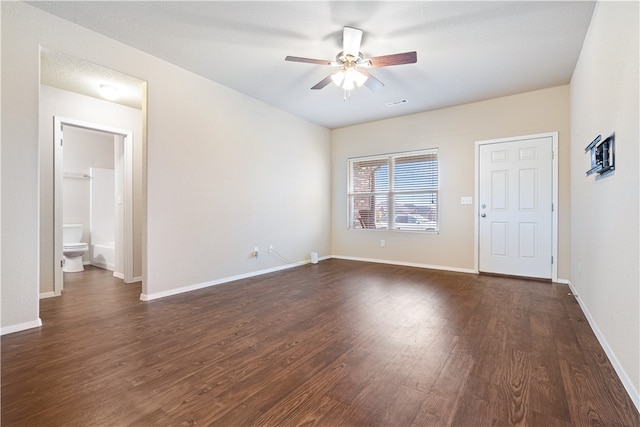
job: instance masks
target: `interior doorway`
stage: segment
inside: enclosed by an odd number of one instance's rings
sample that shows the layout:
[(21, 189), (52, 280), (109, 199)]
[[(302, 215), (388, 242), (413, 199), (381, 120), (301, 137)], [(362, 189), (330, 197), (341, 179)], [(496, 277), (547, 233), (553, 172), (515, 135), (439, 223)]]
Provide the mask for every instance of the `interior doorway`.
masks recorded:
[[(146, 133), (147, 83), (135, 77), (68, 54), (40, 47), (40, 89), (39, 98), (40, 120), (40, 298), (47, 298), (60, 295), (63, 287), (63, 275), (61, 271), (62, 253), (62, 213), (56, 195), (61, 195), (60, 182), (64, 172), (57, 147), (64, 138), (63, 128), (109, 135), (126, 156), (126, 165), (123, 169), (127, 182), (133, 181), (133, 194), (123, 198), (118, 206), (128, 209), (123, 227), (129, 237), (118, 239), (124, 243), (133, 239), (133, 255), (124, 253), (130, 251), (125, 243), (119, 251), (123, 255), (122, 268), (117, 269), (122, 279), (130, 282), (144, 281), (144, 255), (146, 251), (145, 233), (146, 223)], [(83, 172), (76, 182), (82, 182), (86, 185), (94, 180), (82, 176), (98, 173), (99, 165), (94, 170)], [(89, 230), (90, 224), (85, 224), (85, 230)], [(72, 265), (77, 265), (77, 259), (73, 259)], [(110, 250), (108, 243), (104, 248)], [(127, 184), (127, 191), (132, 187)]]
[[(55, 116), (54, 121), (54, 253), (54, 294), (61, 295), (64, 285), (63, 226), (64, 222), (82, 223), (85, 227), (83, 240), (88, 244), (88, 256), (92, 264), (107, 268), (113, 268), (114, 276), (122, 278), (126, 283), (135, 282), (133, 268), (134, 239), (133, 232), (133, 156), (132, 131)], [(110, 141), (111, 159), (106, 168), (89, 168), (91, 164), (96, 165), (96, 159), (85, 155), (84, 159), (76, 160), (76, 165), (80, 162), (84, 167), (69, 168), (65, 166), (64, 156), (65, 148), (65, 134), (84, 132), (86, 141), (91, 134), (105, 137)], [(99, 227), (95, 213), (91, 211), (91, 205), (96, 204), (96, 194), (90, 194), (91, 187), (95, 186), (101, 175), (109, 170), (109, 163), (112, 165), (113, 217), (114, 222), (112, 233), (107, 230), (110, 226)], [(79, 211), (89, 210), (89, 215), (76, 211), (72, 217), (68, 211), (66, 216), (73, 219), (65, 221), (65, 180), (86, 180), (84, 191), (89, 191), (84, 197), (79, 197), (81, 202), (72, 203), (68, 194), (66, 199), (68, 207), (84, 203), (84, 207), (74, 208)], [(112, 259), (108, 259), (110, 250), (114, 251)], [(67, 138), (67, 154), (71, 141)], [(100, 265), (98, 261), (103, 261), (105, 265)], [(84, 151), (90, 152), (88, 148)]]
[(548, 133), (476, 142), (476, 236), (476, 270), (482, 272), (557, 280), (557, 207), (558, 203), (557, 162), (557, 133)]

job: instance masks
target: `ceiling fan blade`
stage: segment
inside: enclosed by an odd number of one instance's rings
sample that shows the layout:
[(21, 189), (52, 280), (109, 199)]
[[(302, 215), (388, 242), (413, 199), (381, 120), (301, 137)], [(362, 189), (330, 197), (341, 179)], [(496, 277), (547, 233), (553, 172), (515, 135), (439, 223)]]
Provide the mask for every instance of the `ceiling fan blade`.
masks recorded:
[(331, 65), (331, 61), (307, 58), (291, 56), (288, 56), (284, 59), (287, 61), (297, 62), (308, 63), (324, 65)]
[(370, 67), (381, 67), (397, 65), (409, 64), (417, 62), (417, 54), (414, 50), (413, 52), (408, 52), (376, 57), (371, 58), (368, 60), (371, 64)]
[(325, 78), (312, 87), (310, 88), (313, 90), (318, 90), (323, 88), (333, 81), (331, 79), (331, 75), (330, 75)]
[(350, 27), (344, 27), (343, 32), (343, 51), (344, 55), (351, 55), (357, 58), (359, 54), (362, 36), (363, 33), (362, 30)]
[(373, 76), (365, 70), (361, 69), (358, 69), (359, 72), (368, 77), (367, 78), (367, 79), (364, 83), (364, 85), (373, 91), (376, 91), (383, 88), (385, 85), (379, 80)]

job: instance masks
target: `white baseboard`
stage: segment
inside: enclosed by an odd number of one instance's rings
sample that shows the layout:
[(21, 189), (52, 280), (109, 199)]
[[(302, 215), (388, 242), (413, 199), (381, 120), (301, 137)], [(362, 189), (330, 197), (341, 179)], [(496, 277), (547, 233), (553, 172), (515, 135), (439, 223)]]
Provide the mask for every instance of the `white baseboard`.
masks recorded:
[(633, 402), (637, 410), (640, 411), (640, 395), (637, 390), (635, 390), (632, 383), (624, 370), (617, 360), (614, 353), (609, 346), (606, 340), (599, 330), (594, 320), (591, 316), (587, 307), (584, 305), (582, 300), (579, 296), (579, 292), (576, 291), (571, 282), (567, 279), (567, 283), (573, 295), (579, 304), (591, 328), (603, 349), (626, 390)]
[(4, 335), (22, 331), (42, 326), (42, 322), (40, 318), (33, 321), (21, 323), (20, 324), (12, 325), (1, 328), (0, 335)]
[[(173, 289), (167, 291), (149, 294), (142, 293), (139, 300), (146, 301), (151, 301), (157, 299), (179, 294), (234, 281), (257, 276), (309, 264), (311, 260), (306, 260), (300, 262), (256, 271), (248, 273), (224, 278), (216, 280), (182, 287)], [(476, 270), (432, 265), (382, 260), (352, 257), (347, 257), (331, 255), (319, 257), (319, 261), (323, 261), (328, 259), (333, 258), (357, 261), (382, 263), (440, 270), (477, 274)]]
[(336, 255), (332, 255), (331, 258), (341, 259), (355, 261), (378, 263), (395, 265), (421, 268), (439, 270), (465, 273), (478, 274), (478, 270), (470, 269), (426, 264), (405, 262), (390, 260), (385, 260), (365, 258), (345, 256)]
[(39, 299), (44, 299), (58, 296), (61, 294), (57, 294), (53, 291), (48, 291), (50, 292), (43, 292), (39, 294)]
[(166, 291), (149, 294), (142, 293), (140, 296), (140, 300), (145, 301), (149, 301), (170, 296), (192, 291), (238, 280), (257, 276), (296, 267), (310, 263), (309, 259), (301, 262), (260, 270), (244, 274), (224, 278), (192, 285), (190, 285)]
[[(129, 281), (125, 281), (125, 283), (134, 283), (142, 281), (142, 276), (136, 276), (138, 277), (134, 277)], [(113, 276), (120, 279), (124, 281), (125, 279), (124, 275), (123, 273), (115, 272), (114, 270), (113, 275)]]
[(101, 260), (97, 259), (92, 259), (89, 263), (89, 265), (92, 265), (97, 267), (100, 268), (112, 271), (114, 271), (115, 267), (115, 265), (111, 263), (102, 262)]
[(124, 283), (133, 283), (142, 281), (142, 276), (134, 277), (129, 281), (125, 281), (125, 278), (123, 273), (113, 272), (113, 276), (122, 280), (126, 282)]

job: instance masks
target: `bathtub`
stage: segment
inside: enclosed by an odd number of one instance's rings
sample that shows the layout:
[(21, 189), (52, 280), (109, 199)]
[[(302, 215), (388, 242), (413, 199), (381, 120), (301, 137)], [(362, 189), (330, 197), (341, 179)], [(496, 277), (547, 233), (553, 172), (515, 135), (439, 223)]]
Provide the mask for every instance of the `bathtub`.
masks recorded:
[(115, 265), (115, 242), (106, 242), (108, 243), (92, 244), (91, 255), (91, 264), (98, 267), (114, 271)]

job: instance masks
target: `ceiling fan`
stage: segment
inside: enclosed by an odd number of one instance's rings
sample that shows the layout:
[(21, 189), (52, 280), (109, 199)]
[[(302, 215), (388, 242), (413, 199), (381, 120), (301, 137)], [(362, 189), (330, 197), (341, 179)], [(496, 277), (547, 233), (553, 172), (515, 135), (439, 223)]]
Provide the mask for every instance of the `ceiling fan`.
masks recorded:
[(365, 59), (360, 51), (363, 30), (345, 26), (343, 30), (343, 50), (337, 54), (335, 61), (323, 60), (292, 56), (286, 56), (285, 61), (309, 63), (323, 65), (329, 65), (339, 70), (326, 77), (311, 88), (313, 90), (320, 90), (332, 82), (344, 90), (345, 100), (349, 99), (351, 90), (364, 85), (373, 91), (381, 89), (385, 85), (365, 69), (371, 68), (416, 63), (418, 54), (414, 51), (375, 57)]

